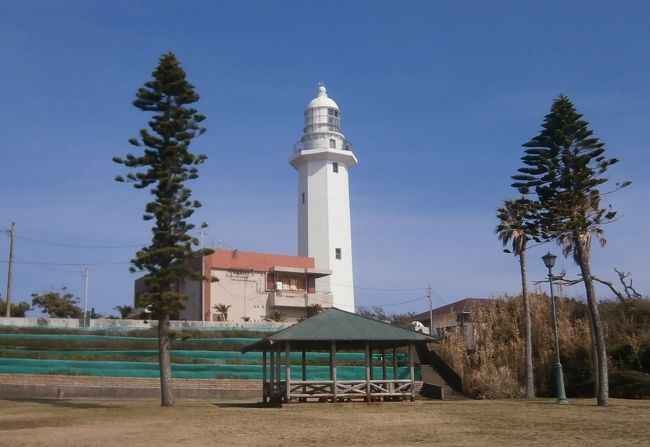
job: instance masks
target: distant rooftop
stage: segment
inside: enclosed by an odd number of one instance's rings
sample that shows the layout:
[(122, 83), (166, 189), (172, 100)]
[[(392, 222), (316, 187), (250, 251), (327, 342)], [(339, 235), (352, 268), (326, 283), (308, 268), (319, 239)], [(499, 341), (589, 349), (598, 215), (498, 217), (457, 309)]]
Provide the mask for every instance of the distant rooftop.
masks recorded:
[[(481, 306), (493, 301), (492, 299), (472, 298), (467, 298), (433, 309), (431, 313), (435, 316), (453, 313), (464, 313), (471, 312), (474, 307)], [(411, 317), (411, 321), (417, 320), (420, 321), (429, 321), (430, 316), (428, 311), (426, 311)]]

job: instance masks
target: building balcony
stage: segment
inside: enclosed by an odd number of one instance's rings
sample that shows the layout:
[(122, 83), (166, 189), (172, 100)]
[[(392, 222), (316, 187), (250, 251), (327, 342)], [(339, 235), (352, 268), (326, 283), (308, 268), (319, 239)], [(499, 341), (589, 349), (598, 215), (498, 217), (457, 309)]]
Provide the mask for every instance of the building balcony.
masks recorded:
[(314, 293), (309, 293), (302, 291), (280, 290), (270, 292), (269, 297), (269, 306), (274, 307), (281, 307), (304, 308), (314, 304), (318, 304), (324, 308), (330, 308), (333, 304), (333, 299), (331, 293), (318, 292)]

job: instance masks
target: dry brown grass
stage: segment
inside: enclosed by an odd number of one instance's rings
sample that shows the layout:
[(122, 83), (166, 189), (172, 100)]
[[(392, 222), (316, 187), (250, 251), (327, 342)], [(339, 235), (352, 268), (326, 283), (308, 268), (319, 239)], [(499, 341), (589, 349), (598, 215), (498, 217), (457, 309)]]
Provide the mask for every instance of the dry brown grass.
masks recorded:
[[(472, 316), (477, 344), (475, 350), (468, 352), (466, 340), (458, 330), (447, 333), (440, 346), (440, 354), (463, 378), (464, 391), (466, 395), (491, 399), (523, 397), (525, 379), (523, 301), (520, 297), (505, 297), (475, 308)], [(590, 331), (585, 315), (575, 318), (575, 303), (568, 300), (560, 300), (557, 312), (559, 335), (565, 375), (572, 374), (565, 378), (568, 393), (577, 392), (577, 384), (571, 381), (584, 381), (590, 374)], [(555, 395), (554, 369), (556, 361), (549, 300), (546, 296), (530, 293), (534, 369), (536, 394), (540, 396)]]
[(180, 401), (175, 408), (162, 409), (155, 400), (17, 400), (0, 400), (0, 446), (122, 446), (197, 446), (201, 445), (252, 446), (306, 445), (323, 446), (375, 445), (508, 446), (544, 446), (552, 444), (567, 446), (647, 446), (650, 438), (650, 401), (614, 400), (610, 407), (596, 407), (593, 400), (574, 400), (567, 406), (558, 406), (550, 400), (522, 401), (417, 401), (413, 403), (357, 404), (293, 404), (278, 408), (258, 408), (250, 402), (234, 401)]

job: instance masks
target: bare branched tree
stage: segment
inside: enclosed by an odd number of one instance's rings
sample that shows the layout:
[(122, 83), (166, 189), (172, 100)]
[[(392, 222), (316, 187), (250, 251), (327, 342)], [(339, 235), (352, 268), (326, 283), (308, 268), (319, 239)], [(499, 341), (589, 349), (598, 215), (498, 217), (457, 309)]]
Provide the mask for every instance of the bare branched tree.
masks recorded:
[(630, 276), (631, 273), (622, 271), (614, 268), (615, 273), (616, 272), (623, 287), (623, 292), (616, 288), (612, 282), (598, 277), (594, 275), (592, 275), (593, 280), (607, 286), (617, 298), (621, 302), (633, 299), (639, 299), (643, 296), (635, 290), (633, 286), (633, 282)]

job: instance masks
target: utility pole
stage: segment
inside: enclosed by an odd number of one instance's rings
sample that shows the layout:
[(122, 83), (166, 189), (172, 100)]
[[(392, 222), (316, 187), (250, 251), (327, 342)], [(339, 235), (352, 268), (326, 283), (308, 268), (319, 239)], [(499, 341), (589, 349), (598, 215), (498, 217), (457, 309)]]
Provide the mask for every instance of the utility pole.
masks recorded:
[(84, 297), (83, 319), (83, 326), (86, 327), (89, 325), (89, 321), (87, 312), (88, 296), (88, 268), (85, 268), (83, 275), (84, 285), (84, 292), (83, 299)]
[(7, 318), (11, 317), (11, 307), (12, 281), (13, 259), (14, 238), (15, 234), (15, 224), (16, 223), (12, 222), (10, 232), (10, 246), (8, 264), (8, 274), (6, 296), (6, 316)]
[(429, 303), (429, 315), (430, 319), (429, 330), (429, 335), (433, 335), (432, 332), (433, 327), (432, 308), (432, 289), (430, 285), (427, 288), (427, 295)]
[(200, 276), (201, 274), (199, 293), (201, 305), (200, 304), (201, 314), (201, 318), (202, 326), (204, 326), (205, 318), (205, 312), (204, 293), (205, 281), (203, 276), (204, 274), (204, 255), (203, 251), (204, 247), (204, 231), (200, 231), (200, 239), (201, 261), (201, 269)]

